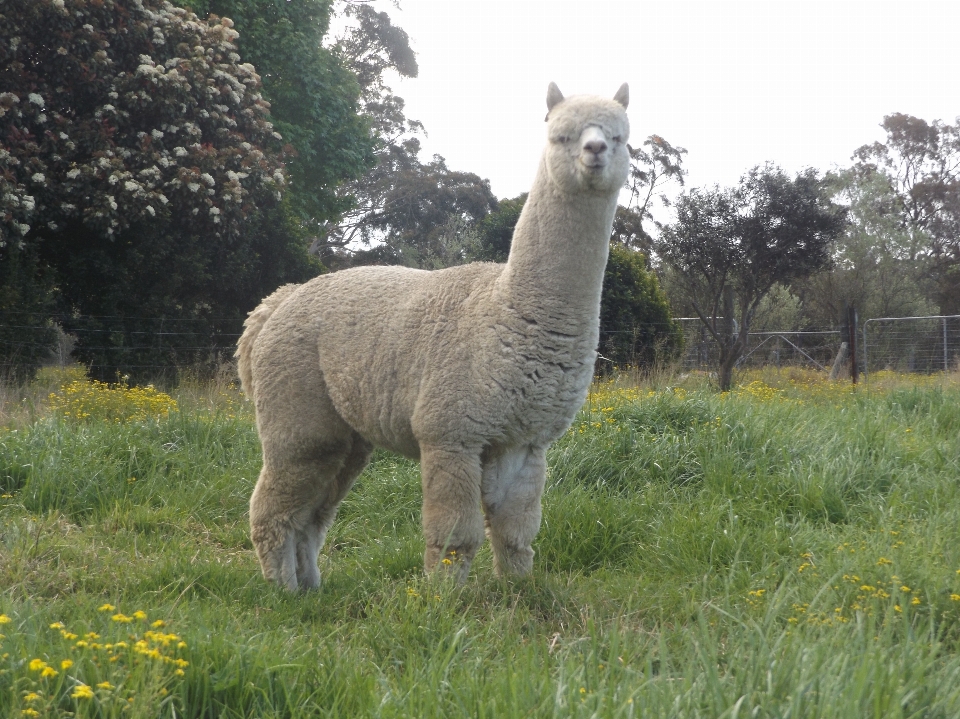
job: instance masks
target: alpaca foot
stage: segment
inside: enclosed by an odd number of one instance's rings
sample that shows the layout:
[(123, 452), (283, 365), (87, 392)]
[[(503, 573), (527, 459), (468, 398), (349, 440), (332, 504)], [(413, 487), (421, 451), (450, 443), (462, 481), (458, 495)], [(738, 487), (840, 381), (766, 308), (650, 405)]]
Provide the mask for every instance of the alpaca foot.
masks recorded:
[(253, 529), (252, 536), (264, 578), (271, 582), (275, 582), (289, 591), (294, 591), (298, 589), (297, 566), (297, 550), (295, 533), (293, 529), (285, 526), (277, 527), (268, 527), (260, 526)]
[(318, 532), (309, 527), (307, 529), (296, 533), (296, 558), (297, 562), (296, 573), (299, 588), (303, 590), (315, 589), (319, 587), (321, 578), (318, 566), (318, 556), (322, 540), (318, 540)]
[(529, 547), (495, 547), (494, 556), (494, 569), (498, 576), (523, 576), (532, 573), (534, 551)]

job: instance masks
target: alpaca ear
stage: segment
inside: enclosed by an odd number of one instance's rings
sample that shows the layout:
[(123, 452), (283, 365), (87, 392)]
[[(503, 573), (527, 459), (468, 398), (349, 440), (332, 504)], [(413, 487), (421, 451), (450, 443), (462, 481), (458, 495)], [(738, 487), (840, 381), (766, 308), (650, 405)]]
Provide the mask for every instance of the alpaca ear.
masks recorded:
[(629, 89), (627, 83), (623, 83), (618, 90), (613, 99), (625, 108), (627, 108), (629, 101)]
[(551, 82), (548, 87), (547, 98), (547, 105), (549, 111), (556, 105), (561, 102), (564, 98), (558, 86), (553, 82)]

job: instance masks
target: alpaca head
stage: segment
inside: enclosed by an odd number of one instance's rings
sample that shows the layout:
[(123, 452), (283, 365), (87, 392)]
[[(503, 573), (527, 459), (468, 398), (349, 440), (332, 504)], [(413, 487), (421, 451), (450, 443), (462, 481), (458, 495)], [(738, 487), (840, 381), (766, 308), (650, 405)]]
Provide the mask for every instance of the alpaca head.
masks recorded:
[(624, 82), (612, 100), (594, 96), (572, 96), (565, 99), (556, 84), (551, 83), (548, 90), (547, 101), (548, 144), (545, 157), (550, 180), (563, 192), (608, 195), (618, 192), (625, 182), (629, 171), (629, 156), (626, 143), (629, 135), (629, 123), (625, 110), (628, 103), (628, 86)]

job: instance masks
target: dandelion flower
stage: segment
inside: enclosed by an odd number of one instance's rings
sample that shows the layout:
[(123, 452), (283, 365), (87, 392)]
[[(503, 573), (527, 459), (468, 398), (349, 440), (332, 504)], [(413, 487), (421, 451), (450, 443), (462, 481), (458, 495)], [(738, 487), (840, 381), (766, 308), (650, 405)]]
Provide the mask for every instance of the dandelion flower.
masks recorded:
[(64, 659), (66, 660), (61, 661), (61, 668), (62, 670), (66, 670), (72, 667), (73, 665), (73, 661), (69, 659)]
[(111, 604), (107, 603), (102, 605), (98, 608), (98, 611), (105, 612), (113, 611), (115, 610), (115, 606)]
[(47, 666), (42, 669), (41, 674), (41, 678), (51, 678), (56, 676), (60, 673), (58, 671), (49, 666)]
[(10, 617), (4, 614), (0, 614), (0, 625), (6, 624), (11, 622), (12, 621)]
[(47, 666), (46, 662), (38, 658), (34, 658), (28, 665), (31, 671), (40, 671)]
[(90, 699), (94, 697), (94, 692), (87, 684), (78, 684), (71, 695), (71, 698), (78, 699)]

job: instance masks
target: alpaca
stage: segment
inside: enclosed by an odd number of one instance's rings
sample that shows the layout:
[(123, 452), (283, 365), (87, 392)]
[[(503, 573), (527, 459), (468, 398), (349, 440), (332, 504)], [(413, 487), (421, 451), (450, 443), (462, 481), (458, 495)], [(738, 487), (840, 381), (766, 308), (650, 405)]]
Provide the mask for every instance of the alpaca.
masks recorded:
[(255, 404), (257, 426), (263, 449), (263, 468), (249, 504), (252, 538), (265, 578), (291, 590), (319, 586), (317, 557), (340, 503), (378, 445), (421, 462), (426, 572), (445, 567), (463, 581), (485, 535), (490, 538), (497, 573), (519, 575), (531, 572), (534, 553), (531, 546), (540, 526), (546, 448), (566, 431), (585, 398), (596, 358), (601, 288), (618, 194), (628, 175), (628, 86), (623, 84), (612, 100), (591, 96), (565, 97), (552, 82), (547, 93), (547, 142), (535, 180), (516, 227), (507, 263), (475, 263), (431, 272), (395, 266), (353, 268), (280, 288), (249, 315), (237, 351), (242, 388)]

